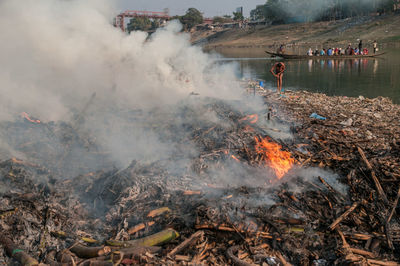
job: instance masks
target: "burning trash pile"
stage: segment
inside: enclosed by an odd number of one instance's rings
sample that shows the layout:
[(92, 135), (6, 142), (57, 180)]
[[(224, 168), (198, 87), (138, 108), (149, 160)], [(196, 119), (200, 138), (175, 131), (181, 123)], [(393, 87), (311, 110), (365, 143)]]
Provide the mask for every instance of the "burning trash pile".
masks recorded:
[[(112, 157), (91, 133), (75, 120), (71, 122), (44, 122), (25, 114), (17, 122), (2, 122), (1, 135), (21, 158), (9, 158), (0, 163), (0, 229), (0, 263), (16, 261), (24, 265), (35, 265), (39, 263), (54, 265), (182, 264), (291, 265), (323, 265), (351, 263), (374, 265), (396, 265), (395, 251), (399, 249), (400, 237), (396, 207), (400, 195), (393, 167), (393, 181), (385, 181), (383, 171), (368, 159), (374, 150), (366, 143), (332, 142), (333, 130), (344, 131), (331, 123), (309, 120), (300, 125), (283, 121), (270, 109), (264, 112), (251, 113), (240, 104), (207, 98), (193, 97), (175, 108), (167, 111), (161, 108), (123, 113), (132, 124), (126, 123), (125, 131), (139, 125), (158, 135), (158, 138), (174, 148), (167, 158), (133, 160), (125, 167), (117, 167)], [(295, 137), (282, 140), (275, 136), (289, 134), (295, 131)], [(312, 128), (319, 138), (304, 136)], [(288, 108), (294, 108), (296, 98), (289, 98)], [(273, 107), (276, 99), (267, 99)], [(393, 142), (392, 153), (399, 146)]]
[[(376, 265), (394, 265), (398, 259), (399, 238), (398, 213), (399, 139), (398, 108), (380, 99), (375, 101), (328, 98), (314, 99), (315, 95), (288, 94), (287, 98), (278, 99), (267, 95), (269, 91), (254, 83), (247, 98), (236, 79), (234, 64), (216, 64), (216, 58), (191, 45), (180, 24), (173, 21), (149, 36), (143, 32), (124, 33), (109, 24), (118, 9), (106, 0), (86, 1), (26, 0), (22, 9), (19, 1), (3, 0), (0, 4), (0, 28), (5, 42), (0, 42), (0, 57), (5, 63), (0, 72), (1, 107), (0, 128), (0, 264), (97, 265), (166, 264), (267, 265), (325, 265), (351, 263)], [(285, 110), (299, 116), (289, 122)], [(256, 92), (264, 94), (266, 102), (255, 96)]]

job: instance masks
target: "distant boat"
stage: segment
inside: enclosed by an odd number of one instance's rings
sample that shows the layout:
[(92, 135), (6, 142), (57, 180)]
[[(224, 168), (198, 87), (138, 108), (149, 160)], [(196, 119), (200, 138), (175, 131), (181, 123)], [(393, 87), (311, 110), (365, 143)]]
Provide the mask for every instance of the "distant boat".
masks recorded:
[(321, 55), (313, 56), (305, 55), (285, 54), (280, 54), (267, 51), (265, 51), (265, 52), (273, 57), (280, 57), (286, 59), (316, 59), (314, 60), (321, 59), (350, 59), (367, 58), (371, 58), (383, 55), (385, 52), (373, 54), (363, 55), (331, 55), (333, 56), (325, 55)]

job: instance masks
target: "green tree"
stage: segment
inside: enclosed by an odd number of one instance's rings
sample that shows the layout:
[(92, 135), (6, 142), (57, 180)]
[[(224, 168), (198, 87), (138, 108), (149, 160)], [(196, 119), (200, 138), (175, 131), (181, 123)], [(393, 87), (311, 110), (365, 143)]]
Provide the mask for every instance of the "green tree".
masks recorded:
[(151, 29), (152, 27), (152, 23), (150, 19), (146, 17), (135, 17), (131, 19), (127, 26), (127, 28), (128, 32), (135, 31), (147, 31)]
[(233, 12), (233, 20), (236, 21), (240, 21), (244, 20), (244, 17), (242, 13), (240, 12)]
[(155, 30), (160, 27), (161, 23), (160, 25), (160, 20), (154, 19), (156, 20), (152, 20), (151, 22), (151, 26), (150, 30)]
[(251, 18), (254, 20), (259, 20), (263, 19), (271, 22), (275, 24), (282, 23), (329, 20), (336, 19), (342, 19), (350, 17), (369, 15), (372, 12), (386, 13), (393, 12), (395, 3), (397, 3), (397, 0), (376, 0), (372, 1), (354, 0), (323, 0), (267, 0), (266, 4), (257, 6), (257, 8), (251, 11)]
[(201, 12), (195, 8), (189, 8), (184, 16), (181, 16), (180, 19), (181, 23), (183, 24), (186, 29), (190, 29), (196, 25), (203, 23), (203, 16)]
[(265, 19), (265, 15), (264, 17), (265, 11), (265, 5), (258, 5), (255, 9), (250, 11), (250, 16), (251, 20), (261, 20)]

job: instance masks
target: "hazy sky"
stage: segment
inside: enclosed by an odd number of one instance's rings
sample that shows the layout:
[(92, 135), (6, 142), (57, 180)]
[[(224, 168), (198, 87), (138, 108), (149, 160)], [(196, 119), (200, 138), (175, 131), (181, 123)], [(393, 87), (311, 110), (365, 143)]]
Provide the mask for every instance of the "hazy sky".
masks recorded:
[(199, 11), (203, 12), (205, 17), (211, 17), (219, 15), (232, 15), (232, 12), (236, 10), (237, 7), (243, 6), (244, 10), (244, 15), (249, 16), (250, 11), (260, 4), (264, 4), (267, 0), (117, 0), (119, 7), (123, 10), (136, 10), (157, 11), (161, 11), (165, 8), (170, 8), (170, 15), (183, 15), (189, 7), (196, 7)]

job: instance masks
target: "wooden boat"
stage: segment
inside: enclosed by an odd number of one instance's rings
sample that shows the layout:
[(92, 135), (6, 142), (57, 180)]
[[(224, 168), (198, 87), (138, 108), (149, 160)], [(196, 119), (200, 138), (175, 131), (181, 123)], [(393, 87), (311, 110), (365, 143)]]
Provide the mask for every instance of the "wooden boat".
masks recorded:
[(314, 60), (321, 59), (330, 59), (334, 60), (339, 59), (353, 59), (370, 58), (377, 57), (382, 55), (386, 53), (384, 52), (374, 54), (362, 55), (331, 55), (333, 56), (325, 55), (313, 56), (305, 55), (285, 54), (280, 54), (267, 51), (265, 51), (265, 52), (273, 57), (280, 57), (286, 59), (316, 59)]

